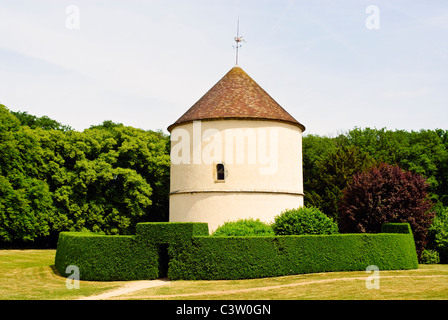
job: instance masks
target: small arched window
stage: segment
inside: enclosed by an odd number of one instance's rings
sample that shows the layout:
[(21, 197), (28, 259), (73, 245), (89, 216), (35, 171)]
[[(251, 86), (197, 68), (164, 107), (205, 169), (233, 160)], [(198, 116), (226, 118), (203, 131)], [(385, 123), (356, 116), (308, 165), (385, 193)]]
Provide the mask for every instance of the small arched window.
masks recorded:
[(225, 169), (223, 164), (221, 163), (220, 163), (216, 165), (216, 171), (217, 177), (216, 179), (221, 181), (225, 180)]

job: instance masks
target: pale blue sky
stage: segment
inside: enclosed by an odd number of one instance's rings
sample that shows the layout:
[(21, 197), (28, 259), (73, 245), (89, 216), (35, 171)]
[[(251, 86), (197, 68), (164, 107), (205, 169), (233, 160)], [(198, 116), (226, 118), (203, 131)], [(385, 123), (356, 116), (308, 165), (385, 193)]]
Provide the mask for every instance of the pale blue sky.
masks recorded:
[[(204, 1), (70, 0), (18, 0), (12, 1), (0, 0), (0, 102), (14, 111), (27, 111), (38, 116), (45, 115), (80, 130), (108, 119), (144, 129), (163, 130), (183, 114), (234, 65), (236, 22), (240, 16), (240, 33), (246, 41), (240, 50), (239, 65), (280, 104), (307, 128), (306, 133), (332, 136), (358, 126), (410, 130), (448, 128), (448, 0), (332, 1), (259, 1)], [(70, 16), (65, 10), (70, 4), (79, 7), (79, 29), (71, 30), (65, 24)], [(368, 29), (365, 23), (370, 15), (365, 9), (374, 4), (379, 10), (379, 29)]]

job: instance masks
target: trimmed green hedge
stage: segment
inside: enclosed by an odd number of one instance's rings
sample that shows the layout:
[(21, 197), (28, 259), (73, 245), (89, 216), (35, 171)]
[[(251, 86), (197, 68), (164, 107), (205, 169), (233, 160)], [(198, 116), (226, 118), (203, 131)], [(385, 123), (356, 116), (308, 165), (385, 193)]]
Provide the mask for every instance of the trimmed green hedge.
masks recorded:
[(411, 234), (412, 236), (412, 231), (409, 223), (386, 223), (382, 225), (381, 230), (382, 233), (394, 233)]
[[(158, 265), (159, 277), (169, 276), (169, 271), (172, 267), (177, 265), (177, 261), (170, 259), (172, 257), (182, 257), (182, 253), (187, 250), (191, 245), (193, 237), (198, 236), (209, 236), (208, 224), (204, 223), (172, 223), (161, 222), (157, 223), (138, 223), (136, 229), (136, 237), (142, 244), (149, 248), (154, 246), (157, 248), (159, 255)], [(164, 248), (168, 249), (165, 252)]]
[(170, 222), (150, 222), (146, 223), (138, 223), (136, 227), (136, 236), (139, 241), (157, 243), (175, 243), (180, 244), (191, 241), (191, 238), (195, 236), (205, 236), (209, 234), (207, 223), (192, 223)]
[(292, 236), (262, 237), (195, 237), (189, 250), (177, 257), (171, 257), (177, 263), (171, 266), (168, 274), (171, 279), (209, 279), (239, 279), (267, 277), (320, 272), (365, 270), (368, 265), (375, 265), (381, 270), (404, 269), (414, 269), (418, 267), (414, 242), (410, 235), (398, 234), (339, 234), (335, 235), (314, 235)]
[(406, 269), (414, 269), (418, 267), (417, 257), (412, 233), (408, 224), (386, 224), (382, 230), (395, 233), (369, 234), (351, 234), (251, 237), (208, 237), (208, 226), (204, 223), (139, 223), (136, 228), (136, 236), (109, 236), (84, 233), (64, 232), (60, 234), (55, 261), (56, 268), (63, 276), (68, 265), (79, 266), (81, 280), (122, 280), (155, 279), (168, 274), (169, 279), (238, 279), (268, 277), (318, 272), (365, 270), (368, 265), (375, 265), (381, 270)]
[(100, 235), (93, 233), (71, 232), (61, 232), (59, 236), (55, 261), (56, 268), (62, 275), (66, 275), (65, 271), (68, 265), (74, 265), (78, 267), (80, 272), (80, 279), (85, 280), (111, 281), (120, 280), (155, 279), (159, 277), (158, 267), (158, 261), (159, 257), (157, 249), (155, 245), (149, 246), (142, 246), (141, 242), (137, 241), (135, 236), (114, 236)]
[(168, 255), (173, 256), (179, 256), (182, 249), (190, 245), (194, 235), (208, 235), (208, 225), (204, 223), (139, 223), (136, 227), (136, 236), (113, 236), (79, 232), (60, 232), (55, 260), (55, 267), (61, 275), (66, 275), (65, 271), (68, 265), (76, 265), (80, 271), (80, 279), (85, 280), (111, 281), (118, 280), (142, 280), (155, 279), (166, 276), (165, 263), (161, 256), (163, 244), (168, 244)]

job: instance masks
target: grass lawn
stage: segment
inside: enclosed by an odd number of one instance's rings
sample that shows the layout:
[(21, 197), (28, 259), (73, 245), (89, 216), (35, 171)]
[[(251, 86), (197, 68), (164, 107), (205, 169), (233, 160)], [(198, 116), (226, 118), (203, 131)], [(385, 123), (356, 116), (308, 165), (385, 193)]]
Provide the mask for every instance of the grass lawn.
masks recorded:
[[(363, 271), (357, 272), (340, 272), (309, 274), (249, 280), (193, 281), (174, 281), (162, 286), (144, 289), (113, 297), (117, 299), (238, 299), (244, 300), (251, 299), (378, 299), (386, 300), (393, 299), (448, 299), (448, 265), (420, 265), (418, 270), (396, 271), (380, 271), (379, 289), (366, 289), (366, 279), (370, 275)], [(125, 286), (126, 282), (108, 282), (80, 281), (80, 289), (66, 289), (66, 279), (58, 274), (54, 267), (55, 250), (0, 250), (0, 300), (21, 299), (75, 299), (86, 296), (98, 294)]]
[(54, 261), (56, 250), (0, 250), (0, 300), (7, 300), (18, 299), (22, 300), (35, 299), (47, 300), (50, 299), (76, 299), (83, 296), (95, 294), (118, 287), (122, 286), (123, 282), (88, 282), (80, 281), (80, 289), (67, 289), (66, 284), (66, 278), (60, 276), (54, 267)]
[(379, 289), (366, 289), (366, 280), (369, 275), (365, 272), (339, 272), (308, 274), (270, 278), (246, 280), (216, 281), (174, 281), (170, 285), (141, 290), (115, 298), (117, 299), (180, 299), (184, 300), (193, 299), (214, 299), (225, 300), (230, 299), (247, 300), (268, 299), (284, 300), (288, 299), (299, 300), (387, 300), (398, 299), (402, 300), (413, 299), (448, 299), (448, 265), (420, 265), (418, 270), (396, 271), (380, 271)]

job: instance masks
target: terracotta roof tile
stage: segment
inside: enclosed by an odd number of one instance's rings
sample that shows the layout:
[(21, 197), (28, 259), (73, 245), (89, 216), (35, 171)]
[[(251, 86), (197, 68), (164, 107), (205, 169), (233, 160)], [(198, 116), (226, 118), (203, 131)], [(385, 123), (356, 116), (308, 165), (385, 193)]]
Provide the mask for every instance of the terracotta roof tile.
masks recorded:
[(239, 66), (234, 67), (218, 82), (200, 99), (174, 123), (168, 127), (168, 131), (171, 131), (175, 126), (197, 120), (241, 119), (251, 119), (270, 120), (286, 122), (299, 126), (303, 131), (306, 128), (296, 120), (285, 110), (244, 71)]

